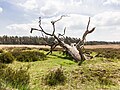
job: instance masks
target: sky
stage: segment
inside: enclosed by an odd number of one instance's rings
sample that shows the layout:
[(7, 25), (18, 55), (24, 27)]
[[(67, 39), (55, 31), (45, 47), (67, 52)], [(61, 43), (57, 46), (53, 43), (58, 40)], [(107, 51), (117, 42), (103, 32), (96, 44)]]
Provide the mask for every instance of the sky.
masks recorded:
[(6, 35), (11, 36), (42, 36), (40, 32), (35, 31), (32, 33), (30, 33), (30, 29), (33, 27), (39, 29), (38, 25), (38, 18), (41, 17), (42, 19), (42, 26), (46, 32), (47, 32), (51, 33), (53, 29), (52, 30), (52, 26), (51, 21), (56, 20), (62, 15), (67, 15), (54, 25), (56, 25), (56, 35), (59, 33), (63, 34), (65, 26), (66, 28), (66, 32), (65, 36), (79, 38), (81, 38), (84, 32), (85, 32), (89, 17), (91, 17), (91, 21), (90, 23), (89, 30), (90, 30), (94, 27), (96, 27), (95, 31), (87, 36), (87, 40), (90, 41), (120, 41), (120, 0), (0, 0), (0, 36)]

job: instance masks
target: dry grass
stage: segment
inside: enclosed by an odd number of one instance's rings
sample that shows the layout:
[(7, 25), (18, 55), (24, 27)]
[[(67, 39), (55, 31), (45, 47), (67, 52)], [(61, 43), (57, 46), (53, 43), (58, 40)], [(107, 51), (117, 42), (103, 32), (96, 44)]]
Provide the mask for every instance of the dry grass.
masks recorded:
[[(0, 49), (5, 48), (11, 48), (18, 47), (22, 47), (35, 48), (40, 48), (43, 49), (41, 48), (49, 49), (50, 47), (51, 46), (39, 45), (0, 45)], [(111, 44), (107, 45), (85, 45), (86, 50), (87, 49), (91, 49), (102, 48), (110, 48), (119, 49), (120, 47), (120, 45), (119, 44), (115, 44), (113, 45), (114, 44)], [(58, 46), (55, 48), (62, 49), (60, 48), (62, 47)]]
[(11, 48), (18, 47), (22, 47), (35, 48), (51, 48), (49, 46), (41, 45), (0, 45), (0, 48)]
[(118, 44), (110, 44), (108, 45), (86, 45), (85, 47), (86, 49), (90, 49), (103, 48), (111, 48), (116, 49), (120, 49), (120, 45)]

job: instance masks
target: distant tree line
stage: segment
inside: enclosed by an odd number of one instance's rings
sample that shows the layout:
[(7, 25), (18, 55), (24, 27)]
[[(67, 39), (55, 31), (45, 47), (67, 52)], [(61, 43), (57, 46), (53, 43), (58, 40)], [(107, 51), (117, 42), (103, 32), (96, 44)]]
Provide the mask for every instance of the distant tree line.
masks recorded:
[[(31, 36), (21, 36), (23, 37), (15, 36), (11, 36), (3, 35), (5, 36), (0, 36), (0, 44), (16, 44), (23, 45), (21, 44), (30, 45), (50, 45), (55, 43), (55, 39), (52, 37), (46, 37), (48, 36), (43, 37)], [(89, 41), (85, 43), (88, 45), (92, 45), (107, 44), (120, 44), (120, 42), (112, 42), (98, 41)], [(73, 43), (75, 43), (79, 41), (79, 39), (78, 38), (64, 37), (64, 42), (68, 44)], [(62, 37), (61, 39), (63, 39)]]
[[(0, 44), (20, 44), (33, 45), (44, 45), (51, 44), (55, 43), (55, 39), (52, 37), (46, 37), (48, 36), (43, 37), (31, 36), (21, 36), (23, 37), (15, 36), (11, 36), (3, 35), (5, 36), (0, 36)], [(76, 38), (65, 37), (64, 40), (64, 41), (68, 43), (68, 44), (72, 42), (73, 43), (75, 43), (79, 40)]]

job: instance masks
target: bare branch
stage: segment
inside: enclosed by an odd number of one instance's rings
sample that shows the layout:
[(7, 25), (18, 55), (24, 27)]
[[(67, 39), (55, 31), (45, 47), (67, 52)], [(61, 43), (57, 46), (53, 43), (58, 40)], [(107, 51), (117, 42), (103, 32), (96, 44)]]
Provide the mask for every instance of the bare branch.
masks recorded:
[(58, 36), (58, 38), (61, 36), (65, 38), (64, 35), (65, 35), (66, 27), (64, 29), (64, 33), (62, 34), (59, 33)]
[(41, 31), (41, 30), (35, 28), (31, 28), (30, 34), (31, 33), (34, 31), (32, 30)]
[(35, 28), (31, 28), (30, 34), (31, 32), (32, 34), (33, 30), (40, 31), (47, 35), (52, 36), (53, 36), (53, 35), (46, 32), (44, 30), (41, 25), (41, 17), (39, 17), (39, 26), (41, 30)]
[(41, 32), (42, 37), (45, 38), (43, 32)]
[(88, 30), (90, 23), (90, 16), (89, 18), (86, 30), (83, 35), (82, 37), (82, 41), (81, 38), (78, 43), (76, 45), (77, 47), (80, 43), (81, 44), (83, 48), (86, 38), (87, 34), (92, 33), (95, 29), (95, 27), (90, 30)]
[(91, 29), (93, 30), (86, 30), (84, 34), (83, 35), (82, 40), (83, 44), (86, 38), (87, 34), (91, 33), (95, 30), (95, 26), (94, 28)]
[(81, 39), (79, 37), (79, 40), (76, 44), (77, 47), (81, 42)]
[(65, 26), (63, 35), (65, 35), (66, 28)]
[(52, 35), (54, 35), (55, 31), (55, 23), (59, 21), (64, 17), (66, 17), (66, 15), (62, 15), (60, 18), (54, 21), (51, 21), (51, 22), (53, 26), (53, 31)]
[(51, 24), (53, 25), (53, 31), (52, 35), (54, 35), (55, 31), (55, 24)]
[(46, 34), (47, 35), (52, 36), (52, 34), (45, 32), (41, 25), (41, 17), (39, 17), (39, 26), (42, 32)]
[(51, 53), (52, 53), (52, 52), (56, 47), (57, 45), (58, 47), (59, 43), (55, 43), (57, 44), (52, 45), (49, 52), (45, 55), (47, 55)]
[(51, 21), (52, 25), (53, 24), (61, 20), (62, 18), (68, 16), (66, 15), (62, 15), (60, 18), (54, 21)]
[(86, 30), (88, 30), (90, 22), (90, 16), (89, 19)]
[(41, 17), (39, 17), (39, 25), (41, 25)]

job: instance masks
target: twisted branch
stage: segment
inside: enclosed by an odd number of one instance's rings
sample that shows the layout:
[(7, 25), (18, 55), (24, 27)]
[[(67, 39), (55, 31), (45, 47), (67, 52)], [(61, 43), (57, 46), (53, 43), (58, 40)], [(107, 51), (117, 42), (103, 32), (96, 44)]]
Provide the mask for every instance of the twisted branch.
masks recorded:
[(90, 33), (92, 33), (95, 29), (95, 27), (90, 30), (88, 30), (90, 23), (90, 16), (89, 18), (86, 30), (83, 35), (82, 37), (82, 41), (81, 38), (77, 44), (77, 46), (80, 44), (84, 46), (85, 40), (86, 40), (86, 36)]

